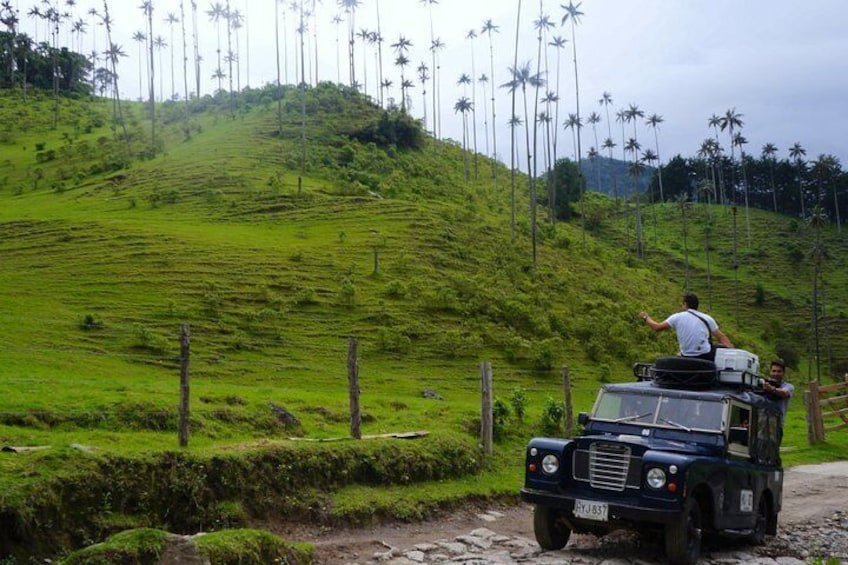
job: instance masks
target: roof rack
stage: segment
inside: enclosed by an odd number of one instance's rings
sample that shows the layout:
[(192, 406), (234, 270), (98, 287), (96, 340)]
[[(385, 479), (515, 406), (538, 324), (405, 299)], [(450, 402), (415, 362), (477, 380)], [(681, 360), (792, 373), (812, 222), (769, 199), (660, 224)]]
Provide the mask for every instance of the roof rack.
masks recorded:
[(634, 376), (640, 381), (651, 381), (660, 387), (687, 389), (703, 389), (712, 388), (723, 385), (736, 387), (755, 388), (759, 386), (758, 382), (761, 377), (754, 372), (732, 368), (718, 368), (715, 363), (698, 358), (676, 357), (663, 357), (657, 359), (653, 364), (645, 363), (636, 363), (633, 367)]

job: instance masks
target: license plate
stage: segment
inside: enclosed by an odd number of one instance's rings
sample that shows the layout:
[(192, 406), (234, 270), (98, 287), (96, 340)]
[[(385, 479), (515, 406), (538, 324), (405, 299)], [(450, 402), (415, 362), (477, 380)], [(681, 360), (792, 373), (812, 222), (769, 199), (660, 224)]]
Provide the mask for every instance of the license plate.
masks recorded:
[(575, 517), (598, 521), (608, 521), (608, 503), (603, 503), (577, 499), (575, 502), (573, 513)]

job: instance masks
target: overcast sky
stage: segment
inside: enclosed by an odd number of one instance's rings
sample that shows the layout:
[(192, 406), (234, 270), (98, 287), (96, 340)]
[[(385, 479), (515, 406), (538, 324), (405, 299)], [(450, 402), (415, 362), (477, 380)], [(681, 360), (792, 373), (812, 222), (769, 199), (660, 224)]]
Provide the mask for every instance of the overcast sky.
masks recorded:
[[(782, 159), (791, 145), (800, 141), (811, 161), (821, 154), (833, 154), (848, 168), (848, 32), (848, 1), (837, 0), (583, 0), (576, 38), (582, 119), (594, 110), (604, 118), (597, 128), (601, 144), (608, 134), (605, 111), (598, 101), (604, 91), (611, 93), (612, 139), (618, 144), (614, 156), (620, 157), (622, 133), (614, 112), (633, 103), (648, 115), (656, 113), (665, 119), (659, 129), (660, 158), (664, 161), (677, 154), (691, 157), (713, 132), (707, 122), (711, 116), (733, 109), (742, 116), (746, 152), (759, 155), (764, 143), (775, 143)], [(431, 13), (435, 36), (447, 45), (440, 55), (441, 134), (461, 140), (461, 120), (452, 108), (461, 95), (476, 99), (478, 149), (485, 153), (484, 109), (492, 113), (479, 85), (475, 93), (456, 84), (462, 72), (471, 75), (471, 51), (473, 43), (476, 76), (491, 75), (488, 36), (479, 32), (488, 18), (498, 27), (494, 45), (494, 84), (498, 86), (510, 81), (517, 21), (519, 28), (519, 65), (537, 58), (537, 34), (532, 23), (540, 17), (540, 0), (523, 0), (520, 21), (515, 0), (401, 0), (362, 0), (355, 14), (355, 29), (376, 30), (379, 5), (383, 38), (384, 77), (394, 81), (393, 96), (399, 100), (400, 75), (391, 46), (402, 35), (412, 42), (406, 76), (417, 84), (409, 94), (412, 114), (423, 118), (424, 106), (415, 70), (422, 61), (431, 67)], [(231, 10), (239, 10), (246, 19), (239, 40), (241, 85), (259, 86), (275, 80), (273, 0), (230, 0)], [(333, 24), (334, 15), (346, 16), (335, 0), (317, 1), (316, 17), (309, 20), (310, 36), (316, 31), (319, 45), (318, 76), (322, 80), (349, 82), (345, 23)], [(138, 44), (131, 39), (133, 32), (145, 29), (139, 0), (109, 0), (117, 41), (129, 56), (120, 63), (122, 96), (138, 97)], [(541, 0), (542, 11), (556, 26), (547, 33), (570, 40), (560, 52), (560, 124), (576, 110), (570, 25), (561, 27), (563, 0)], [(206, 14), (213, 2), (198, 1), (205, 95), (218, 85), (211, 77), (217, 64), (216, 27)], [(496, 88), (498, 154), (508, 162), (510, 101), (507, 89)], [(368, 93), (377, 98), (374, 54), (356, 41), (357, 81), (368, 75)], [(169, 13), (180, 14), (180, 0), (153, 0), (155, 33), (172, 43), (165, 19)], [(295, 15), (287, 2), (278, 22), (288, 30), (288, 82), (295, 83)], [(103, 1), (77, 0), (73, 9), (76, 18), (90, 19), (88, 8), (102, 9)], [(17, 0), (24, 29), (33, 35), (36, 19), (25, 15), (36, 1)], [(106, 44), (102, 26), (82, 38), (87, 54), (96, 40), (101, 52)], [(559, 156), (574, 155), (571, 132), (560, 130)], [(556, 90), (556, 49), (550, 49), (547, 90)], [(640, 124), (637, 134), (644, 148), (654, 148), (653, 132)], [(164, 93), (170, 92), (170, 54), (163, 51)], [(591, 126), (583, 129), (583, 155), (595, 144)], [(432, 98), (427, 95), (428, 129), (432, 129)], [(183, 93), (179, 54), (176, 91)], [(181, 53), (180, 29), (177, 24), (173, 41)], [(312, 46), (306, 63), (315, 74)], [(471, 29), (480, 35), (474, 42), (465, 37)], [(186, 15), (190, 18), (191, 1), (185, 0)], [(222, 31), (222, 50), (226, 50), (226, 31)], [(633, 137), (632, 126), (627, 126), (626, 137)], [(67, 0), (56, 0), (68, 11)], [(727, 148), (726, 132), (719, 140)], [(42, 23), (38, 39), (45, 39)]]

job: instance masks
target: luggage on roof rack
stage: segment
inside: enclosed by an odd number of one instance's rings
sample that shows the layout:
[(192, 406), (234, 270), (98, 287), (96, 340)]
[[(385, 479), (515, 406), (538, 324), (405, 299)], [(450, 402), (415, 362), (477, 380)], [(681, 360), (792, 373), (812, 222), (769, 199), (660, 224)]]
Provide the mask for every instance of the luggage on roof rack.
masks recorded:
[(716, 361), (712, 362), (704, 359), (687, 357), (660, 357), (653, 364), (639, 363), (634, 364), (634, 374), (639, 381), (653, 381), (659, 386), (674, 388), (710, 388), (721, 384), (726, 385), (756, 388), (761, 377), (757, 374), (759, 366), (759, 360), (757, 356), (745, 350), (725, 348), (719, 348), (716, 353)]

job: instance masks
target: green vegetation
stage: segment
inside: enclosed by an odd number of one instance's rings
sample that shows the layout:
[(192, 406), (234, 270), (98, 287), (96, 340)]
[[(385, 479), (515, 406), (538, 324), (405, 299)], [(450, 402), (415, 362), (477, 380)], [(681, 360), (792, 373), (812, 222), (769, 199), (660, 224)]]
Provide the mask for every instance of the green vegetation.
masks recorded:
[[(96, 543), (121, 530), (147, 527), (185, 533), (247, 527), (272, 517), (326, 522), (419, 519), (474, 499), (515, 500), (522, 478), (523, 447), (529, 436), (563, 429), (561, 367), (570, 367), (575, 410), (589, 410), (600, 383), (630, 380), (632, 363), (675, 351), (673, 334), (652, 334), (635, 315), (644, 308), (659, 318), (677, 309), (683, 289), (692, 288), (735, 343), (768, 359), (779, 354), (791, 364), (789, 379), (797, 385), (784, 439), (786, 465), (845, 457), (848, 433), (832, 433), (824, 445), (807, 447), (801, 388), (817, 371), (811, 325), (814, 266), (808, 253), (816, 235), (803, 221), (751, 209), (751, 245), (740, 229), (735, 241), (731, 207), (699, 204), (688, 207), (686, 238), (679, 204), (643, 205), (645, 258), (636, 258), (631, 204), (589, 193), (585, 242), (579, 221), (538, 224), (538, 267), (533, 267), (527, 197), (519, 198), (516, 240), (511, 242), (509, 183), (492, 188), (491, 163), (481, 156), (480, 176), (466, 181), (462, 148), (452, 143), (433, 144), (406, 115), (373, 107), (353, 90), (325, 85), (307, 89), (306, 159), (300, 147), (300, 100), (296, 89), (283, 90), (283, 127), (279, 129), (274, 88), (241, 93), (232, 119), (227, 96), (193, 101), (188, 138), (178, 104), (161, 106), (161, 151), (149, 152), (143, 106), (128, 104), (129, 145), (110, 130), (111, 108), (104, 102), (61, 101), (59, 128), (51, 129), (52, 101), (32, 95), (27, 105), (1, 92), (0, 202), (0, 445), (47, 448), (0, 455), (0, 548), (11, 556), (49, 556)], [(845, 240), (833, 225), (824, 227), (820, 242), (828, 251), (821, 267), (819, 338), (823, 381), (848, 371), (848, 314)], [(325, 441), (349, 436), (346, 349), (349, 336), (358, 339), (364, 435), (427, 430), (424, 438)], [(495, 398), (499, 398), (496, 454), (485, 459), (479, 450), (479, 362), (493, 362)], [(190, 324), (191, 435), (188, 449), (177, 448), (181, 324)], [(434, 389), (442, 399), (424, 397), (423, 389)], [(518, 177), (520, 194), (527, 192), (527, 178)]]

